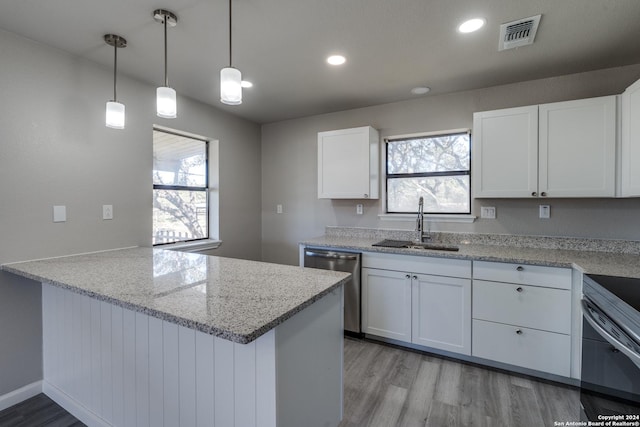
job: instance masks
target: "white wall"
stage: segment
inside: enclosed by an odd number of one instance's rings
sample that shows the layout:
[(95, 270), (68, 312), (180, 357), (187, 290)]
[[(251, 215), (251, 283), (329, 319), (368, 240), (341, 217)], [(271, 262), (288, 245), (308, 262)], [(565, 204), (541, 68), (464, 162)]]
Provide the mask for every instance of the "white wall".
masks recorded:
[[(472, 128), (472, 112), (621, 93), (629, 85), (640, 77), (640, 64), (630, 66), (436, 96), (426, 96), (412, 100), (267, 124), (262, 129), (262, 252), (264, 261), (296, 264), (298, 259), (296, 243), (303, 239), (323, 234), (326, 225), (413, 229), (414, 221), (403, 223), (379, 220), (380, 201), (317, 200), (317, 132), (321, 131), (370, 125), (380, 130), (381, 137), (422, 132), (464, 128)], [(545, 204), (551, 204), (552, 219), (542, 220), (537, 218), (539, 201), (525, 199), (521, 200), (484, 200), (481, 205), (497, 207), (497, 220), (480, 220), (468, 225), (439, 223), (432, 226), (434, 230), (626, 239), (640, 240), (640, 227), (637, 222), (640, 211), (640, 199), (620, 200), (607, 199), (589, 200), (545, 200)], [(364, 203), (365, 215), (355, 215), (355, 203)], [(276, 214), (276, 204), (283, 204), (284, 214)], [(479, 212), (480, 200), (475, 200), (473, 206), (474, 212)]]
[[(138, 245), (150, 245), (152, 221), (152, 126), (156, 124), (213, 138), (219, 140), (220, 166), (220, 237), (225, 241), (216, 254), (253, 259), (260, 259), (260, 247), (255, 243), (261, 227), (259, 216), (254, 213), (260, 202), (260, 126), (192, 100), (178, 97), (179, 118), (172, 120), (159, 119), (155, 114), (155, 87), (119, 75), (118, 97), (126, 106), (126, 130), (115, 130), (104, 127), (104, 104), (112, 95), (112, 70), (0, 30), (0, 95), (0, 263)], [(0, 283), (0, 395), (41, 378), (41, 335), (40, 288), (36, 284), (2, 273)], [(67, 205), (67, 223), (52, 223), (52, 205)], [(114, 219), (106, 222), (101, 219), (102, 204), (114, 205)], [(127, 57), (126, 50), (119, 52), (119, 61), (134, 61), (135, 57)]]

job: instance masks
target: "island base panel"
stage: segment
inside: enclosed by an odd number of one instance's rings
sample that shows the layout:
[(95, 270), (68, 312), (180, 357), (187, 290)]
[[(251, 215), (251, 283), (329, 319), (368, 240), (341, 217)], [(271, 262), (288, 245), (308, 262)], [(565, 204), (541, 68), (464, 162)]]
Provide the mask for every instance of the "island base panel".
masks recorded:
[(342, 286), (251, 343), (240, 344), (206, 334), (47, 284), (43, 284), (43, 359), (44, 369), (43, 392), (88, 426), (241, 426), (270, 427), (294, 425), (304, 408), (305, 425), (331, 426), (340, 423), (342, 407)]

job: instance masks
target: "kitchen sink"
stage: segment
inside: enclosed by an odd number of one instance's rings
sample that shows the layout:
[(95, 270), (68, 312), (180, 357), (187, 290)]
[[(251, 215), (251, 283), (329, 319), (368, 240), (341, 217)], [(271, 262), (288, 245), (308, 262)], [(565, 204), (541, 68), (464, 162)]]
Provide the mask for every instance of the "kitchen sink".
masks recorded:
[(417, 243), (412, 241), (398, 240), (385, 239), (372, 245), (373, 246), (381, 247), (402, 248), (417, 249), (432, 250), (455, 251), (459, 250), (458, 246), (442, 244), (438, 243)]

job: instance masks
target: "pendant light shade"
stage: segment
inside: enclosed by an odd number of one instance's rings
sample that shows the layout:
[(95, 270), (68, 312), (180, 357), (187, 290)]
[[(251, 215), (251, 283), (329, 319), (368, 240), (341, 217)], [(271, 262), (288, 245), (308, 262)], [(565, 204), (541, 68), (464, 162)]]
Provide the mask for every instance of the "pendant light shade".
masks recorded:
[(242, 88), (241, 83), (242, 79), (240, 70), (230, 67), (222, 69), (220, 73), (221, 89), (221, 102), (228, 105), (238, 105), (242, 103)]
[(228, 105), (238, 105), (242, 103), (242, 91), (241, 80), (242, 82), (241, 72), (232, 66), (232, 0), (229, 0), (229, 67), (223, 68), (220, 73), (220, 90), (221, 102)]
[(156, 92), (157, 96), (157, 116), (164, 118), (177, 118), (177, 110), (176, 91), (169, 87), (168, 81), (167, 54), (167, 26), (175, 27), (177, 23), (177, 16), (172, 12), (162, 9), (158, 9), (153, 12), (154, 19), (164, 25), (164, 86), (158, 87)]
[(164, 118), (177, 118), (177, 111), (176, 92), (174, 89), (167, 87), (158, 87), (156, 91), (157, 95), (157, 116)]
[(104, 41), (109, 45), (114, 47), (114, 67), (113, 90), (113, 99), (106, 103), (106, 110), (105, 123), (107, 127), (118, 129), (124, 129), (125, 125), (125, 105), (117, 101), (117, 54), (118, 48), (123, 48), (127, 46), (127, 40), (117, 35), (111, 34), (104, 35)]
[(124, 129), (125, 125), (125, 105), (121, 103), (114, 101), (108, 101), (106, 104), (106, 126), (111, 128), (118, 129)]

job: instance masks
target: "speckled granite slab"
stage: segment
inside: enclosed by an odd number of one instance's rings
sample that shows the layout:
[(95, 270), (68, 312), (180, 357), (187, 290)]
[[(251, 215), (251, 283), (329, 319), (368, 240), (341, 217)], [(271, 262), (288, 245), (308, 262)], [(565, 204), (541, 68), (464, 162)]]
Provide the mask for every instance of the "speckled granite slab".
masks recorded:
[[(385, 238), (411, 240), (416, 234), (400, 230), (377, 230), (335, 227), (327, 227), (327, 235), (304, 240), (301, 244), (314, 247), (344, 249), (356, 251), (385, 253), (498, 262), (504, 262), (568, 268), (576, 268), (586, 273), (625, 277), (640, 278), (640, 255), (632, 251), (635, 242), (631, 242), (627, 245), (621, 243), (620, 247), (628, 248), (630, 252), (617, 252), (610, 250), (612, 245), (593, 246), (588, 243), (571, 245), (571, 249), (558, 248), (552, 244), (550, 248), (541, 243), (538, 247), (529, 247), (522, 245), (517, 236), (507, 236), (503, 239), (493, 239), (494, 244), (488, 244), (486, 240), (454, 239), (455, 233), (433, 233), (435, 242), (458, 245), (460, 249), (456, 252), (433, 250), (401, 248), (373, 247), (373, 244)], [(531, 236), (525, 236), (524, 242), (529, 242), (535, 239), (525, 239)], [(567, 239), (567, 241), (578, 241), (584, 239)], [(598, 251), (594, 247), (610, 249)], [(499, 240), (504, 244), (496, 244)], [(456, 237), (469, 235), (461, 234)], [(548, 240), (554, 238), (542, 238)]]
[(4, 265), (2, 269), (37, 281), (44, 282), (139, 312), (242, 344), (251, 342), (305, 308), (345, 282), (350, 274), (267, 263), (148, 248), (134, 248)]

